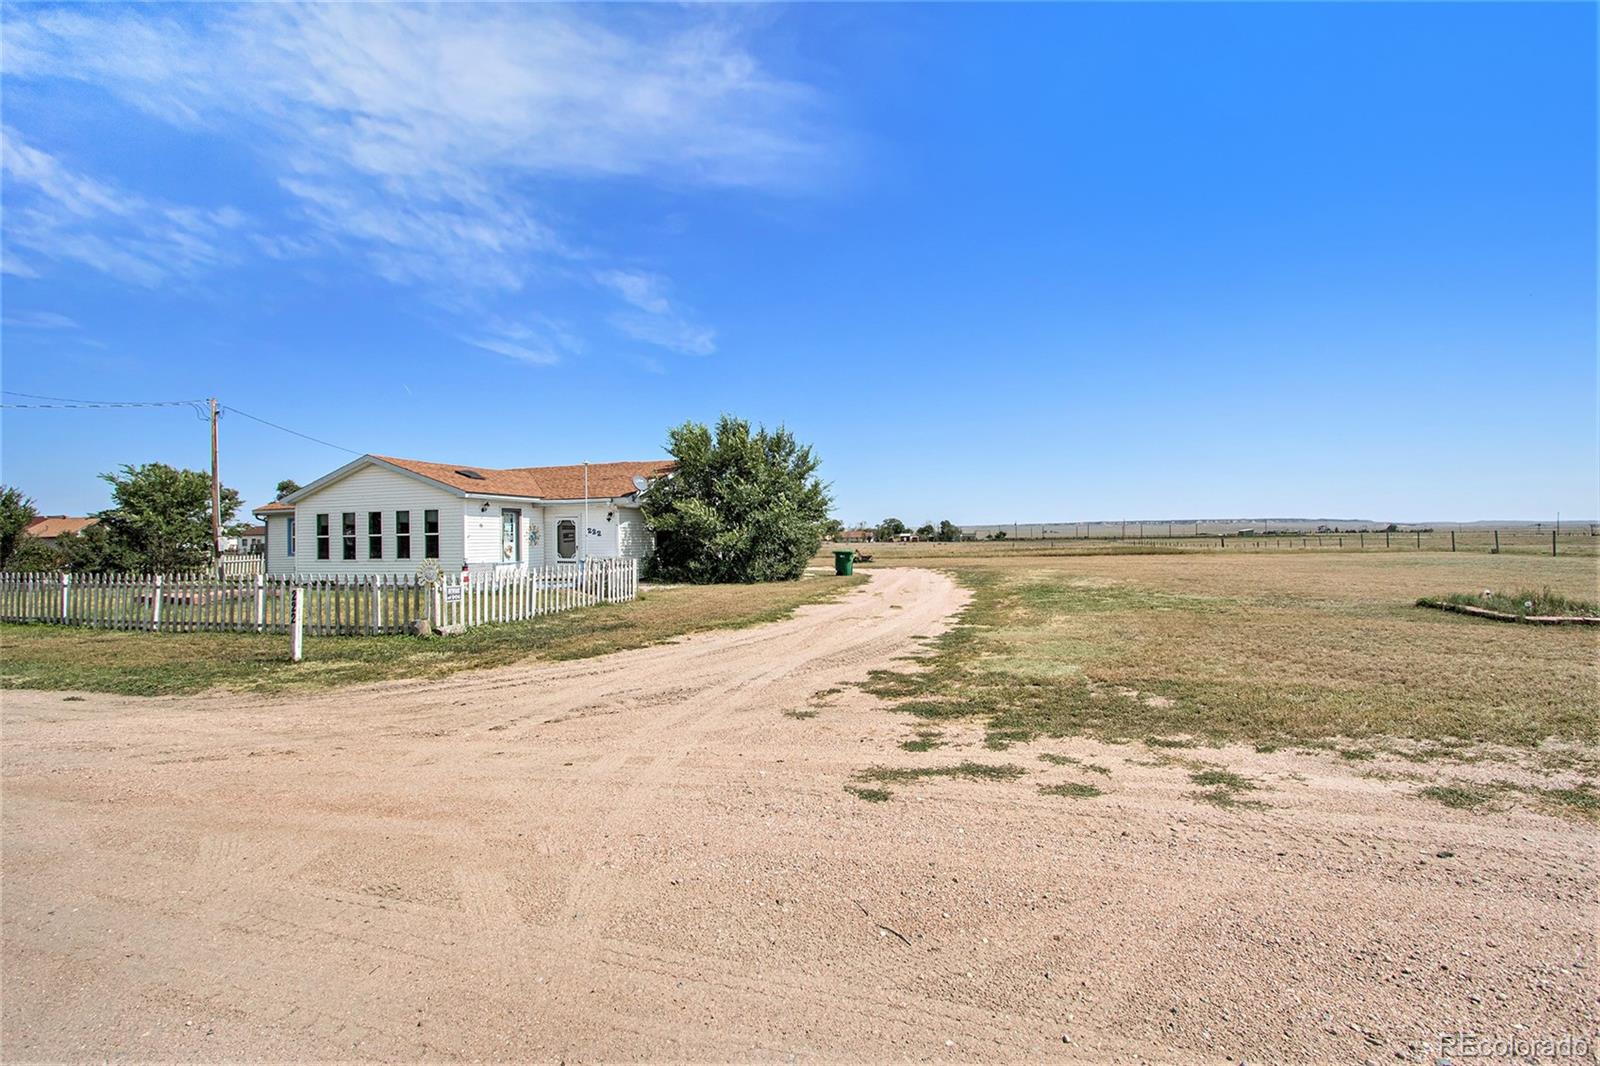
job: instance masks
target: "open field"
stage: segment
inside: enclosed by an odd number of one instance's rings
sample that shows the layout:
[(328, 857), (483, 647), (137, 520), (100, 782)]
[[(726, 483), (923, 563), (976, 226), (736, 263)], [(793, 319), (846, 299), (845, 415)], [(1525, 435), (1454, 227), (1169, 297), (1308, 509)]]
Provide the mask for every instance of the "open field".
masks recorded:
[[(987, 723), (990, 743), (1082, 733), (1112, 740), (1158, 738), (1283, 744), (1369, 739), (1421, 755), (1465, 743), (1591, 745), (1600, 739), (1600, 701), (1596, 665), (1600, 634), (1591, 629), (1548, 630), (1499, 624), (1417, 608), (1417, 597), (1489, 589), (1549, 588), (1554, 594), (1593, 599), (1596, 579), (1595, 560), (1435, 553), (1385, 554), (1146, 554), (1090, 556), (1013, 555), (972, 551), (947, 562), (976, 597), (961, 626), (939, 643), (930, 670), (878, 674), (871, 688), (881, 695), (903, 701), (926, 722), (972, 716)], [(876, 553), (874, 566), (927, 561), (910, 545)]]
[(556, 660), (587, 657), (648, 645), (702, 630), (752, 626), (786, 617), (799, 605), (830, 599), (862, 580), (827, 576), (786, 584), (705, 587), (645, 586), (640, 600), (602, 605), (515, 623), (479, 626), (453, 637), (428, 639), (406, 636), (306, 638), (304, 663), (289, 663), (286, 636), (231, 633), (161, 633), (0, 624), (0, 687), (113, 692), (135, 695), (187, 694), (214, 688), (263, 692), (312, 689), (401, 678), (435, 678), (537, 658)]
[[(158, 698), (16, 690), (4, 693), (0, 1033), (7, 1059), (850, 1059), (1430, 1063), (1462, 1046), (1445, 1033), (1524, 1041), (1590, 1038), (1600, 1023), (1594, 715), (1595, 633), (1488, 623), (1410, 606), (1417, 595), (1494, 583), (1592, 595), (1593, 561), (1419, 556), (967, 558), (947, 576), (918, 566), (875, 566), (869, 583), (782, 620), (571, 662), (543, 662), (338, 689)], [(1093, 686), (1069, 714), (1039, 693)], [(952, 713), (892, 713), (891, 703), (944, 700)], [(916, 692), (918, 669), (949, 684)]]
[[(1136, 534), (1132, 523), (1126, 536), (1096, 532), (1093, 536), (1057, 535), (954, 542), (824, 544), (824, 548), (851, 547), (870, 552), (884, 549), (903, 554), (896, 557), (932, 559), (937, 558), (1024, 554), (1162, 552), (1223, 552), (1235, 554), (1318, 552), (1451, 552), (1453, 543), (1456, 554), (1494, 554), (1498, 545), (1498, 554), (1551, 556), (1552, 531), (1519, 528), (1499, 530), (1473, 528), (1393, 532), (1374, 531), (1320, 534), (1313, 531), (1240, 537), (1229, 531), (1192, 535), (1179, 526), (1168, 536), (1166, 524), (1147, 524), (1145, 535)], [(1586, 525), (1563, 529), (1556, 540), (1556, 556), (1595, 557), (1600, 554), (1600, 538)]]

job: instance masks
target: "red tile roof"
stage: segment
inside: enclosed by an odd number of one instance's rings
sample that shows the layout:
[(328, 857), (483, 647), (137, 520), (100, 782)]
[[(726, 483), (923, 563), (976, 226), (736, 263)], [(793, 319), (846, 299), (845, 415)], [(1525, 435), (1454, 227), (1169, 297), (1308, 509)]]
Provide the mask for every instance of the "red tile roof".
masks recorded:
[(98, 518), (54, 515), (36, 517), (26, 528), (26, 532), (33, 536), (41, 538), (51, 538), (78, 533), (98, 523)]

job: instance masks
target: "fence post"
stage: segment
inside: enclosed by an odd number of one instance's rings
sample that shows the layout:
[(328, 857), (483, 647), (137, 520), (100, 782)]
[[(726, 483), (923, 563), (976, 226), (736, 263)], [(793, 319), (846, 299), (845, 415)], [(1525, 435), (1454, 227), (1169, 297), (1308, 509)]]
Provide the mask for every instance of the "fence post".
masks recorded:
[(383, 633), (382, 599), (381, 575), (375, 575), (371, 580), (371, 623), (373, 632)]
[(1421, 534), (1419, 530), (1416, 534), (1417, 549), (1420, 549), (1421, 545)]
[(67, 623), (69, 619), (69, 599), (71, 574), (64, 572), (61, 576), (60, 609), (60, 618), (63, 623)]
[(1451, 551), (1454, 552), (1456, 551), (1456, 534), (1454, 530), (1451, 530)]
[(1494, 544), (1493, 553), (1498, 554), (1500, 550), (1499, 537), (1499, 532), (1497, 528), (1494, 532)]
[(292, 592), (290, 633), (291, 637), (291, 662), (302, 662), (303, 652), (304, 590), (304, 586), (295, 586)]
[(1552, 543), (1552, 556), (1557, 556), (1557, 533), (1553, 530), (1551, 535)]
[(257, 633), (264, 631), (265, 603), (264, 575), (258, 572), (255, 576), (255, 625)]
[(163, 575), (157, 574), (154, 578), (152, 613), (152, 630), (159, 632), (161, 624), (161, 619), (163, 595)]

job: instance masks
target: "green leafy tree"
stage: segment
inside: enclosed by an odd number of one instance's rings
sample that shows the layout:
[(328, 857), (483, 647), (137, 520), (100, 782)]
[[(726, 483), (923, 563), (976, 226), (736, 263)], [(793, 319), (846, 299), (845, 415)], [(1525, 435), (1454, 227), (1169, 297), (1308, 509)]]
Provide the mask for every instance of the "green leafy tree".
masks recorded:
[(962, 534), (960, 528), (948, 520), (941, 520), (936, 536), (939, 541), (947, 542), (960, 541)]
[(31, 551), (26, 542), (37, 539), (27, 534), (26, 529), (38, 516), (33, 500), (14, 487), (0, 485), (0, 570), (13, 571), (19, 551)]
[(741, 583), (798, 578), (819, 547), (831, 500), (825, 486), (816, 475), (819, 463), (809, 446), (799, 444), (786, 428), (753, 430), (747, 421), (724, 414), (713, 431), (703, 424), (688, 422), (669, 431), (667, 450), (677, 462), (672, 474), (652, 484), (642, 497), (642, 508), (658, 539), (650, 570), (661, 579), (698, 583)]
[(822, 524), (821, 533), (824, 539), (832, 541), (837, 540), (842, 533), (844, 526), (841, 520), (834, 518), (829, 518)]
[(300, 491), (301, 487), (298, 483), (291, 479), (284, 479), (277, 482), (275, 500), (281, 500), (293, 493)]
[(989, 539), (996, 540), (1003, 540), (1007, 538), (1007, 533), (1003, 530), (998, 530), (991, 534), (990, 535)]
[[(199, 471), (182, 470), (160, 463), (150, 463), (138, 466), (124, 465), (119, 472), (100, 475), (111, 485), (114, 506), (97, 514), (107, 533), (109, 557), (121, 561), (123, 568), (152, 573), (177, 573), (206, 567), (212, 554), (209, 475)], [(241, 502), (238, 491), (224, 487), (221, 491), (221, 524), (225, 533), (237, 532), (234, 517)]]
[(890, 517), (885, 519), (877, 525), (875, 533), (876, 539), (880, 541), (886, 541), (891, 540), (908, 529), (905, 523), (897, 518)]
[(62, 568), (78, 573), (128, 572), (141, 570), (139, 559), (125, 546), (114, 539), (106, 525), (102, 522), (88, 527), (80, 532), (58, 538), (56, 542)]
[(936, 527), (930, 522), (928, 522), (917, 528), (916, 533), (919, 538), (926, 540), (932, 539), (936, 533)]

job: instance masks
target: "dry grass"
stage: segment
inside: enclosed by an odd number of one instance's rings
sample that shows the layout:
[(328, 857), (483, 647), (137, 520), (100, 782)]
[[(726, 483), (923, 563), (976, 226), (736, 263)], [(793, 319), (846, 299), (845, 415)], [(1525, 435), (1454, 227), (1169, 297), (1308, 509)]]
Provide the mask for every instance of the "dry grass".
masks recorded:
[(1600, 634), (1590, 630), (1499, 626), (1413, 607), (1419, 594), (1441, 587), (1548, 587), (1561, 596), (1593, 597), (1597, 573), (1594, 559), (1445, 553), (1313, 553), (1264, 555), (1187, 554), (1098, 556), (970, 555), (947, 567), (976, 594), (962, 624), (941, 640), (926, 672), (876, 674), (870, 687), (926, 720), (974, 716), (984, 719), (991, 748), (1042, 737), (1085, 733), (1112, 740), (1182, 738), (1280, 743), (1394, 736), (1449, 743), (1486, 741), (1529, 746), (1549, 738), (1592, 745), (1600, 736), (1596, 660)]
[(41, 625), (0, 625), (0, 687), (100, 691), (137, 695), (187, 694), (215, 688), (243, 691), (281, 691), (404, 678), (429, 678), (527, 660), (584, 658), (657, 643), (697, 631), (748, 626), (785, 618), (798, 606), (830, 600), (866, 579), (826, 577), (757, 585), (657, 587), (631, 603), (598, 606), (516, 623), (478, 627), (458, 636), (426, 639), (404, 636), (306, 638), (304, 663), (290, 664), (285, 636), (242, 634), (184, 634), (105, 631)]

